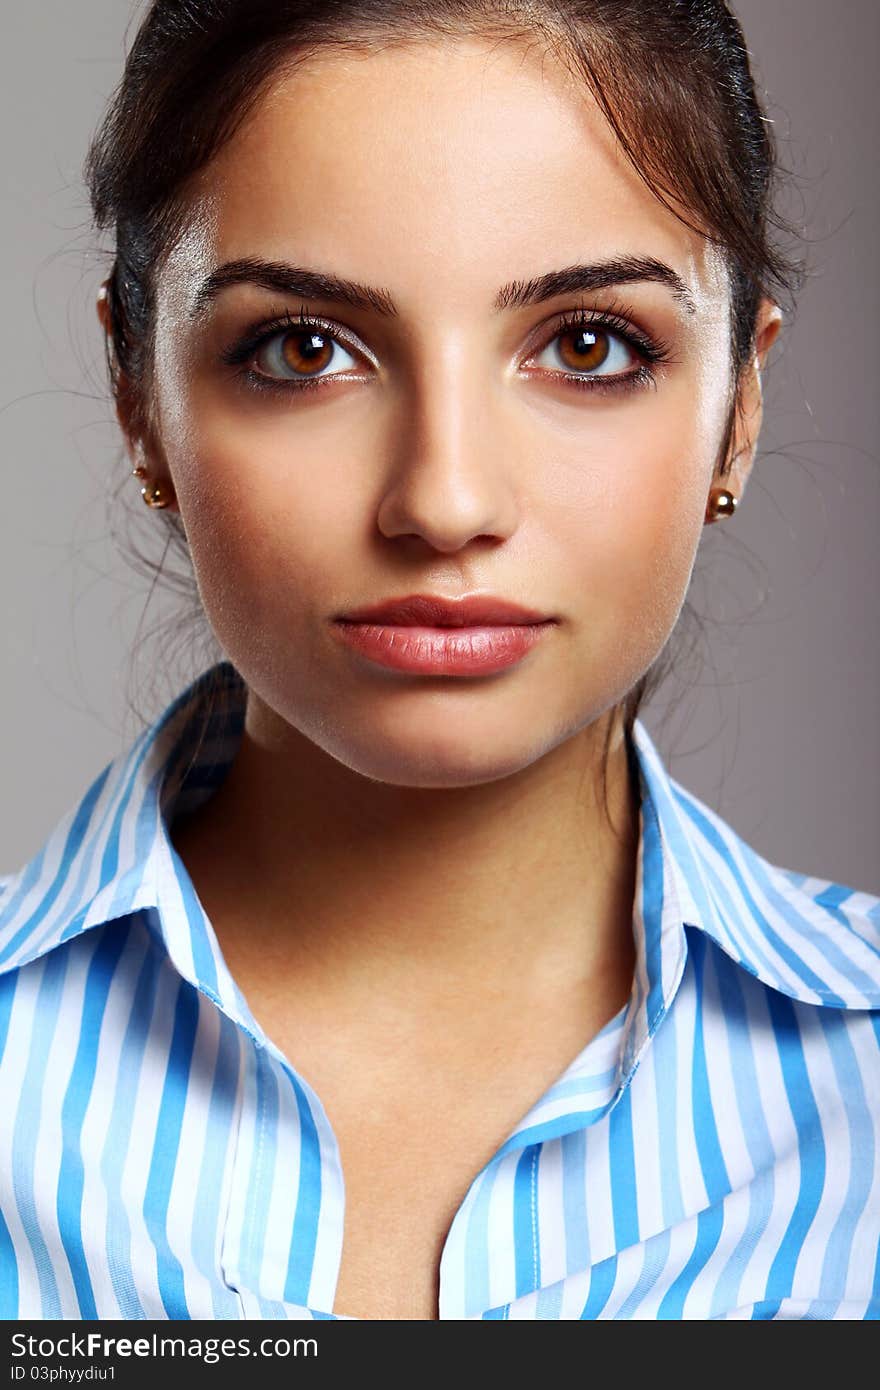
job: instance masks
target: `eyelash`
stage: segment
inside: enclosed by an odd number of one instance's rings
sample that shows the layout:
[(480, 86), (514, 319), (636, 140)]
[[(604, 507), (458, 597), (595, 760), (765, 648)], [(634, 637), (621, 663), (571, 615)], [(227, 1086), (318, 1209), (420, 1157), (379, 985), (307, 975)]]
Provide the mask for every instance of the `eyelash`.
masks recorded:
[[(673, 361), (670, 344), (658, 336), (650, 336), (632, 326), (631, 311), (616, 301), (608, 310), (594, 311), (582, 306), (574, 311), (563, 313), (554, 324), (552, 333), (532, 355), (542, 352), (559, 337), (570, 331), (607, 331), (623, 340), (629, 348), (645, 360), (633, 370), (604, 377), (580, 376), (560, 370), (548, 374), (576, 389), (603, 393), (620, 393), (657, 384), (656, 366)], [(264, 344), (280, 334), (313, 330), (346, 346), (345, 339), (339, 336), (333, 323), (307, 313), (304, 305), (296, 316), (288, 312), (256, 325), (238, 342), (220, 354), (221, 361), (230, 366), (245, 366), (236, 373), (251, 390), (287, 393), (321, 388), (336, 377), (345, 377), (341, 372), (300, 380), (274, 379), (247, 366)]]

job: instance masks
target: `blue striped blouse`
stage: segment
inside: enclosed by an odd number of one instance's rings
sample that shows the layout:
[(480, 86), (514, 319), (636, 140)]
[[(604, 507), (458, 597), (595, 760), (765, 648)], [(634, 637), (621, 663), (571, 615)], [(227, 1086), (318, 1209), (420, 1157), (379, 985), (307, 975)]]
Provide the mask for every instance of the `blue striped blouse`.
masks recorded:
[[(563, 1072), (475, 1175), (446, 1235), (438, 1272), (441, 1319), (878, 1318), (880, 1306), (880, 898), (770, 864), (666, 772), (644, 724), (633, 730), (641, 783), (640, 836), (633, 920), (637, 962), (630, 1000)], [(0, 881), (0, 1312), (3, 1318), (161, 1319), (332, 1318), (344, 1220), (344, 1184), (335, 1137), (317, 1094), (258, 1026), (227, 967), (189, 876), (168, 835), (171, 820), (209, 797), (230, 766), (243, 729), (245, 685), (225, 660), (197, 678), (131, 746), (105, 768), (28, 864)]]

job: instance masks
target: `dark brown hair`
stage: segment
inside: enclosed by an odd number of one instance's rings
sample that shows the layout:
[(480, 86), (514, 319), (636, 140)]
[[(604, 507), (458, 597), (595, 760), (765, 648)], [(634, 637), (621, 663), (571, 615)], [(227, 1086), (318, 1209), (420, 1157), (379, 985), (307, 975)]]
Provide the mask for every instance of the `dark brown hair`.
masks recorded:
[[(593, 93), (631, 163), (653, 194), (683, 222), (720, 247), (729, 270), (731, 288), (730, 409), (715, 471), (722, 478), (728, 470), (742, 374), (753, 353), (757, 313), (763, 295), (780, 304), (802, 284), (802, 263), (784, 252), (778, 234), (793, 231), (774, 207), (778, 168), (772, 132), (756, 92), (741, 24), (723, 0), (152, 0), (129, 51), (123, 75), (88, 151), (84, 169), (96, 228), (115, 233), (107, 296), (113, 329), (106, 347), (112, 392), (127, 391), (135, 430), (150, 422), (155, 287), (164, 260), (186, 222), (188, 182), (231, 137), (270, 83), (318, 51), (367, 51), (399, 43), (474, 35), (498, 42), (538, 44), (564, 63)], [(669, 673), (670, 644), (630, 691), (618, 710), (628, 740), (640, 707)], [(168, 529), (160, 573), (170, 550), (183, 557), (183, 570), (171, 580), (194, 597), (194, 616), (201, 613), (181, 518), (171, 511), (157, 514)], [(604, 776), (615, 720), (609, 718), (605, 750)]]

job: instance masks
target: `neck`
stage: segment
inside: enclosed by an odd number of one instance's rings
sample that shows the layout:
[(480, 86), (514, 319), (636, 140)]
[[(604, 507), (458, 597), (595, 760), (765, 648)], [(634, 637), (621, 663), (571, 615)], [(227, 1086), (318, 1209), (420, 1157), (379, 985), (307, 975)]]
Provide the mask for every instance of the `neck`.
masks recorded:
[(351, 770), (264, 709), (250, 694), (243, 738), (227, 778), (202, 809), (174, 823), (173, 840), (191, 875), (225, 953), (272, 962), (272, 969), (301, 982), (305, 973), (332, 990), (352, 981), (402, 992), (449, 987), (479, 996), (492, 987), (521, 1000), (548, 989), (584, 990), (601, 981), (621, 1006), (628, 994), (633, 970), (632, 915), (639, 819), (622, 730), (611, 741), (607, 775), (608, 812), (601, 802), (600, 764), (608, 714), (520, 772), (489, 783), (457, 788), (411, 788), (373, 781)]

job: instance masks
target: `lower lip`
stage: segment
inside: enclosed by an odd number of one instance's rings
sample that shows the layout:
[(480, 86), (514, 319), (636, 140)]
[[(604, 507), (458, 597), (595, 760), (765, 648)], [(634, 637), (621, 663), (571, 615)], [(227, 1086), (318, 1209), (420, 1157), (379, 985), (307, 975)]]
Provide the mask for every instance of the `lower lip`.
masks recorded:
[(554, 623), (550, 621), (537, 623), (449, 628), (382, 624), (337, 620), (334, 625), (342, 640), (374, 662), (388, 669), (425, 675), (462, 676), (486, 675), (515, 665), (535, 646)]

